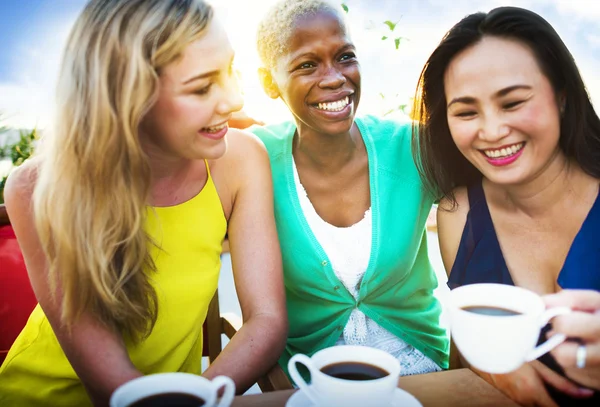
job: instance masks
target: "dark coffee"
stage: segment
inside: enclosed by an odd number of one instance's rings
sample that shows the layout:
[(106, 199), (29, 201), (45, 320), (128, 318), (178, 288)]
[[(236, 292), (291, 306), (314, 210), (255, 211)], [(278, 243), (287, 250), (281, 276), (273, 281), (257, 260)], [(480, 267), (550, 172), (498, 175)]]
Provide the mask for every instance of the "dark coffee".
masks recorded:
[(511, 316), (520, 315), (523, 313), (516, 311), (500, 307), (484, 306), (466, 306), (462, 308), (463, 310), (478, 314), (492, 316)]
[(390, 374), (389, 372), (377, 366), (365, 363), (355, 362), (341, 362), (327, 365), (321, 368), (321, 372), (333, 377), (341, 379), (360, 381), (380, 379)]
[(205, 400), (197, 396), (183, 393), (170, 392), (172, 393), (165, 393), (149, 396), (139, 400), (129, 405), (129, 407), (197, 407), (205, 405)]

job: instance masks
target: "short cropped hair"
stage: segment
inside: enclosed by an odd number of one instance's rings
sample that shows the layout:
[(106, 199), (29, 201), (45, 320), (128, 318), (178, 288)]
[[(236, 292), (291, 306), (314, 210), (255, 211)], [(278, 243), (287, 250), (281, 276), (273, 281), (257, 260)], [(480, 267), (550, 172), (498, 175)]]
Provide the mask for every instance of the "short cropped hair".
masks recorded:
[(297, 19), (309, 15), (313, 15), (323, 11), (332, 12), (338, 15), (341, 21), (344, 21), (341, 4), (338, 5), (327, 0), (281, 0), (271, 7), (267, 12), (259, 24), (257, 32), (257, 47), (259, 56), (265, 68), (271, 69), (276, 66), (278, 58), (282, 56), (287, 50), (287, 43), (293, 31), (294, 25)]

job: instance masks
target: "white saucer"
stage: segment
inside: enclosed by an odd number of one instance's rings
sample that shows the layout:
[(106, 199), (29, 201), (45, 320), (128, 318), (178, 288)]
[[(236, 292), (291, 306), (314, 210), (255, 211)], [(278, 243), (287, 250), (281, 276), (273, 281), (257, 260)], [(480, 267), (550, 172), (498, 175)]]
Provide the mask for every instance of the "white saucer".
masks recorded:
[[(421, 403), (413, 396), (409, 393), (399, 388), (396, 388), (393, 399), (389, 407), (423, 407)], [(285, 407), (320, 407), (313, 403), (301, 389), (298, 389), (288, 400)], [(328, 407), (336, 407), (334, 406), (325, 406)]]

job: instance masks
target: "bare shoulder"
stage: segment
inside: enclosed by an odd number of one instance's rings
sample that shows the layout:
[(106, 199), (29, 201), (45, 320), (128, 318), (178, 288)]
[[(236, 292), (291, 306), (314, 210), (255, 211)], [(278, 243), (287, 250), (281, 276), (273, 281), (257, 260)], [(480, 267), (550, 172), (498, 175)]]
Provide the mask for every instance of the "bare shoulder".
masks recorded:
[(211, 165), (215, 182), (227, 213), (234, 203), (239, 192), (244, 190), (253, 189), (256, 184), (263, 184), (270, 181), (271, 177), (268, 154), (264, 145), (260, 139), (251, 133), (237, 129), (229, 129), (227, 136), (227, 151), (223, 156), (215, 160)]
[(223, 166), (229, 174), (235, 174), (237, 178), (245, 178), (269, 166), (268, 159), (268, 154), (264, 145), (258, 137), (249, 132), (237, 129), (230, 129), (227, 136), (228, 140), (227, 151), (222, 158)]
[(229, 129), (228, 136), (228, 151), (225, 155), (229, 155), (231, 159), (238, 159), (241, 157), (248, 157), (248, 155), (262, 157), (267, 157), (266, 149), (262, 141), (255, 135), (249, 132), (237, 129)]
[(445, 197), (441, 199), (438, 208), (438, 219), (440, 216), (449, 218), (462, 217), (466, 217), (469, 211), (468, 191), (466, 187), (458, 187), (453, 191), (455, 200), (456, 202), (451, 201), (449, 198)]
[(11, 210), (20, 206), (21, 203), (30, 202), (38, 177), (38, 169), (41, 163), (38, 158), (33, 158), (12, 170), (7, 180), (4, 192), (4, 198), (8, 208)]
[(448, 274), (452, 268), (459, 247), (469, 210), (468, 192), (466, 187), (459, 187), (453, 191), (456, 203), (447, 198), (443, 198), (438, 205), (437, 218), (438, 236), (443, 262)]

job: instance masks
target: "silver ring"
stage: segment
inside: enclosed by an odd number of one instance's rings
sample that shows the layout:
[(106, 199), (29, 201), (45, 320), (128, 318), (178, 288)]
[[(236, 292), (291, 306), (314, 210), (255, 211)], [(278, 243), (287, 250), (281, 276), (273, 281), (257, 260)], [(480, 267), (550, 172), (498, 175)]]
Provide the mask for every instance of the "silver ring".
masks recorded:
[(587, 351), (585, 346), (586, 345), (582, 344), (578, 346), (576, 354), (576, 366), (581, 369), (585, 368), (586, 362)]

